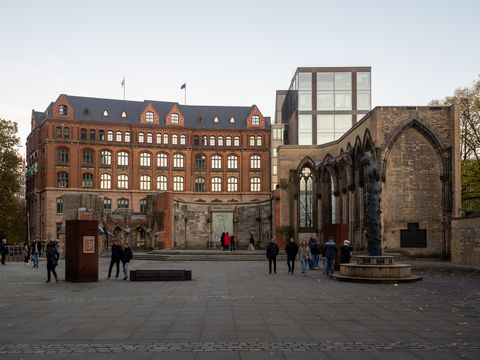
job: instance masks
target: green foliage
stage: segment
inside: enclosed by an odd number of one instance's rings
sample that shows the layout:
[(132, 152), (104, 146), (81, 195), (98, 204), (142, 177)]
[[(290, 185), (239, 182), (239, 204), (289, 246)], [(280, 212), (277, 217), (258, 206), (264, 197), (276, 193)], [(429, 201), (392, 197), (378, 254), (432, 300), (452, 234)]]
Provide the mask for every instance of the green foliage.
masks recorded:
[(0, 119), (0, 234), (8, 239), (9, 243), (23, 242), (25, 238), (25, 204), (17, 196), (18, 191), (20, 190), (21, 169), (22, 160), (17, 149), (20, 143), (20, 139), (17, 135), (18, 128), (15, 122)]

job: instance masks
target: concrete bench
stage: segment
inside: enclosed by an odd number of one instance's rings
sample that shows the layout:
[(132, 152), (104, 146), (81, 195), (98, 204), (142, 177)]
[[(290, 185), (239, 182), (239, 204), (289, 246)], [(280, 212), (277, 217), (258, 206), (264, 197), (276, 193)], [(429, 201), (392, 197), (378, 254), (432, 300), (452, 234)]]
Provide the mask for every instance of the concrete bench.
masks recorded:
[(133, 281), (177, 281), (192, 280), (192, 270), (140, 270), (130, 270), (130, 280)]

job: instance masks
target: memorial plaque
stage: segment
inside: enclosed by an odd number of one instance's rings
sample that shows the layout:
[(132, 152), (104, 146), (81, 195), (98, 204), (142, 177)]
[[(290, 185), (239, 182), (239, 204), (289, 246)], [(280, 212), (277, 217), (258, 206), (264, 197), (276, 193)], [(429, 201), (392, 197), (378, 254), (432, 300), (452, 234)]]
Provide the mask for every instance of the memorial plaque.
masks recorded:
[(95, 252), (95, 236), (83, 236), (83, 253), (86, 254), (94, 254)]

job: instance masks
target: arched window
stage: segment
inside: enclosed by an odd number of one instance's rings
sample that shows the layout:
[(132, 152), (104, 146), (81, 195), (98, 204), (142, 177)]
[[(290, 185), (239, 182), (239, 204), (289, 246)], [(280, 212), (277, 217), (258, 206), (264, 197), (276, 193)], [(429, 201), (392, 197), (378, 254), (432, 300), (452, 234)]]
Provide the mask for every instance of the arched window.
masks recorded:
[(59, 115), (62, 116), (67, 116), (68, 114), (68, 107), (65, 105), (60, 105), (59, 110)]
[(161, 144), (162, 142), (162, 134), (158, 133), (156, 135), (156, 142), (157, 144)]
[(93, 151), (91, 150), (84, 150), (83, 153), (83, 164), (85, 165), (89, 165), (93, 164), (93, 160), (94, 156), (93, 155)]
[(313, 175), (312, 170), (308, 167), (304, 167), (301, 171), (300, 175), (299, 184), (299, 224), (301, 228), (313, 228)]
[(219, 121), (219, 119), (216, 115), (213, 120), (214, 123), (218, 123)]
[(109, 142), (113, 141), (113, 131), (109, 130), (107, 132), (107, 141), (111, 141)]
[(163, 133), (163, 144), (165, 144), (165, 145), (169, 144), (169, 136), (166, 132), (164, 135)]
[(146, 137), (146, 141), (148, 144), (152, 144), (153, 142), (153, 134), (151, 133), (147, 133)]
[(250, 180), (250, 191), (254, 192), (258, 192), (261, 191), (261, 179), (258, 177), (252, 177)]
[(226, 142), (225, 145), (228, 146), (232, 146), (232, 140), (231, 136), (227, 136), (226, 138)]
[(117, 176), (117, 185), (118, 189), (128, 189), (128, 175), (122, 174)]
[(111, 165), (112, 155), (112, 153), (111, 152), (107, 150), (103, 150), (102, 152), (101, 150), (100, 160), (100, 164), (103, 165)]
[(82, 140), (86, 140), (87, 138), (87, 129), (82, 128), (80, 131), (80, 139)]
[(57, 149), (57, 159), (56, 159), (58, 164), (67, 164), (69, 161), (69, 153), (68, 149), (64, 148), (61, 148)]
[(120, 131), (116, 131), (116, 142), (122, 142), (122, 132)]
[(196, 155), (195, 158), (195, 168), (198, 169), (205, 169), (206, 165), (206, 159), (204, 155)]
[(131, 139), (131, 135), (130, 132), (126, 131), (128, 132), (125, 132), (125, 134), (124, 139), (126, 143), (129, 143)]
[(211, 180), (211, 191), (214, 192), (221, 192), (222, 190), (222, 179), (219, 177), (213, 177)]
[(122, 119), (123, 118), (127, 118), (127, 114), (124, 110), (121, 114)]
[(117, 165), (120, 166), (128, 166), (129, 162), (129, 154), (126, 152), (122, 151), (118, 153), (117, 158)]
[(178, 143), (178, 135), (174, 134), (172, 134), (172, 143), (173, 145), (177, 145)]
[(238, 157), (234, 155), (230, 155), (232, 156), (228, 156), (227, 163), (227, 168), (230, 170), (234, 170), (238, 169)]
[(203, 146), (207, 146), (208, 144), (208, 139), (206, 135), (202, 136), (202, 144)]
[(262, 136), (257, 136), (256, 139), (256, 146), (262, 146)]
[(147, 112), (146, 113), (146, 122), (153, 122), (154, 120), (154, 116), (153, 112), (149, 112), (151, 111)]
[(167, 189), (167, 177), (165, 176), (158, 176), (157, 179), (157, 190), (166, 191)]
[(218, 136), (217, 141), (217, 145), (220, 146), (224, 146), (224, 140), (223, 136)]
[(146, 175), (142, 175), (141, 177), (140, 175), (140, 189), (143, 190), (150, 190), (151, 188), (151, 183), (150, 176)]
[(193, 137), (193, 145), (197, 145), (201, 144), (199, 142), (199, 137), (200, 136), (196, 135)]
[(249, 139), (249, 145), (251, 146), (255, 146), (255, 136), (250, 136)]
[(168, 155), (164, 153), (160, 153), (158, 154), (157, 155), (157, 167), (165, 168), (168, 167)]
[(67, 188), (68, 186), (68, 173), (64, 172), (58, 172), (57, 175), (57, 187), (60, 188)]
[(109, 115), (108, 111), (105, 109), (103, 112), (103, 116), (106, 117), (110, 116)]
[(62, 137), (62, 127), (56, 127), (55, 136), (56, 138), (61, 139)]
[(235, 118), (232, 116), (229, 121), (230, 123), (234, 123), (235, 122)]
[(186, 145), (186, 135), (183, 135), (183, 133), (180, 137), (180, 144), (182, 145)]
[(240, 146), (240, 138), (239, 136), (235, 136), (234, 139), (234, 146)]
[(69, 139), (70, 137), (70, 128), (68, 127), (64, 127), (63, 130), (63, 138), (65, 139)]
[(180, 176), (175, 176), (173, 179), (173, 190), (176, 191), (183, 191), (184, 189), (184, 178)]
[(145, 133), (141, 132), (139, 133), (138, 134), (138, 142), (140, 143), (144, 143), (144, 134)]
[(195, 191), (198, 192), (205, 192), (205, 178), (203, 177), (197, 177), (195, 180)]
[(112, 185), (111, 182), (111, 175), (109, 174), (101, 174), (100, 177), (100, 188), (103, 189), (111, 189)]
[(150, 167), (151, 165), (151, 154), (146, 152), (142, 152), (141, 154), (140, 152), (140, 166), (143, 167)]
[(221, 156), (217, 155), (213, 155), (211, 159), (211, 169), (221, 169), (222, 167), (222, 161)]
[(261, 159), (259, 155), (252, 155), (250, 158), (250, 168), (253, 169), (260, 169), (261, 167)]
[(234, 192), (238, 191), (238, 179), (235, 177), (229, 177), (227, 180), (227, 191), (230, 192)]
[(178, 124), (179, 122), (179, 115), (175, 113), (172, 113), (170, 116), (171, 124)]
[(87, 189), (92, 189), (93, 187), (93, 174), (91, 173), (84, 173), (82, 176), (82, 188)]
[(210, 136), (209, 145), (211, 146), (215, 146), (215, 136)]
[(260, 120), (259, 116), (255, 115), (253, 116), (252, 116), (251, 120), (252, 126), (259, 126), (260, 124)]
[(95, 141), (96, 139), (96, 131), (93, 129), (91, 129), (90, 132), (90, 137), (89, 135), (90, 141)]
[(184, 166), (184, 155), (180, 154), (174, 154), (173, 159), (173, 167), (176, 168), (183, 168)]
[(125, 209), (129, 208), (129, 200), (124, 198), (121, 198), (117, 200), (117, 208), (127, 208)]
[(332, 224), (336, 224), (337, 222), (337, 215), (336, 198), (334, 192), (335, 192), (334, 187), (334, 181), (332, 176), (331, 175), (328, 179), (329, 200), (329, 211), (330, 223)]
[(99, 130), (99, 140), (101, 141), (105, 141), (105, 131), (103, 130)]

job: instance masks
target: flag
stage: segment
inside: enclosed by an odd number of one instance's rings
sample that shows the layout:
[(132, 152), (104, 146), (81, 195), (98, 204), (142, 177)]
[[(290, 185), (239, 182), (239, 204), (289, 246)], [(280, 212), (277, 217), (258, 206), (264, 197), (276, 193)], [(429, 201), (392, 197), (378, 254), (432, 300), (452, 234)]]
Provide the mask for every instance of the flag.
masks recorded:
[(185, 83), (183, 84), (182, 84), (180, 89), (186, 89), (186, 83)]
[(125, 77), (124, 77), (121, 83), (121, 86), (124, 87), (125, 85)]

